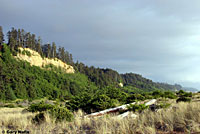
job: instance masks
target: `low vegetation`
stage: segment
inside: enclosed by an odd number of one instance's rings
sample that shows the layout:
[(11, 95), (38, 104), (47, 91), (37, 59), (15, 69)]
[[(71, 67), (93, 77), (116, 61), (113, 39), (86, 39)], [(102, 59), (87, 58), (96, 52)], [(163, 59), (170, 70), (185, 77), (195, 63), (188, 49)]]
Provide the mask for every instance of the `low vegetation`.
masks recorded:
[(74, 113), (74, 119), (70, 122), (64, 120), (57, 122), (53, 117), (52, 119), (50, 113), (46, 112), (42, 112), (38, 114), (30, 112), (23, 112), (23, 108), (1, 108), (0, 113), (0, 125), (1, 125), (0, 129), (3, 130), (13, 129), (14, 130), (27, 130), (34, 134), (39, 133), (58, 134), (56, 133), (77, 134), (84, 134), (82, 133), (93, 134), (111, 133), (120, 134), (163, 134), (163, 133), (167, 134), (178, 133), (182, 134), (200, 132), (200, 102), (193, 102), (189, 103), (183, 102), (175, 103), (171, 106), (165, 109), (161, 109), (160, 111), (154, 112), (149, 109), (146, 109), (139, 113), (138, 113), (136, 118), (130, 117), (125, 118), (121, 119), (113, 115), (107, 115), (102, 117), (88, 118), (84, 117), (85, 114), (80, 110)]
[(131, 104), (128, 106), (128, 110), (131, 111), (136, 112), (140, 112), (140, 113), (149, 107), (144, 105), (146, 104)]
[(27, 111), (32, 112), (38, 112), (40, 113), (36, 115), (34, 119), (38, 122), (37, 123), (40, 121), (39, 118), (44, 118), (44, 114), (45, 112), (47, 113), (58, 122), (63, 120), (70, 121), (73, 119), (73, 115), (67, 108), (56, 105), (46, 104), (43, 102), (42, 102), (35, 104), (31, 104), (27, 109)]

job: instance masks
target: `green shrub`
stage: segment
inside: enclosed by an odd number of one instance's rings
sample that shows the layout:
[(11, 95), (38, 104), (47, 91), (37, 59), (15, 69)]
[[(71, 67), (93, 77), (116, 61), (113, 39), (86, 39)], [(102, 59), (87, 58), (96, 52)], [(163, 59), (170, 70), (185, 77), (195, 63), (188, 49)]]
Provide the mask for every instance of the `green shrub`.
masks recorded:
[(178, 93), (177, 91), (177, 95), (180, 97), (192, 97), (192, 92), (186, 92), (182, 90), (181, 89)]
[(173, 99), (177, 98), (175, 94), (174, 93), (170, 91), (165, 91), (167, 92), (164, 92), (162, 97), (167, 98)]
[[(61, 120), (71, 121), (73, 118), (73, 114), (66, 108), (54, 105), (48, 104), (46, 104), (42, 102), (43, 103), (34, 104), (30, 105), (27, 110), (31, 112), (39, 112), (41, 113), (46, 112), (50, 114), (52, 118), (55, 118), (57, 122), (58, 121), (63, 121)], [(36, 122), (40, 120), (39, 119), (42, 115), (43, 114), (39, 115), (36, 118), (35, 116), (35, 120)]]
[(148, 99), (153, 99), (153, 95), (152, 97), (151, 93), (147, 92), (143, 93), (142, 92), (142, 96), (146, 97), (145, 98), (145, 100)]
[(177, 103), (182, 101), (183, 102), (190, 102), (191, 100), (191, 98), (187, 97), (183, 97), (185, 96), (178, 98), (176, 101)]
[(153, 91), (152, 95), (154, 98), (158, 98), (163, 96), (163, 92), (162, 92), (158, 90), (154, 91)]
[(21, 52), (23, 55), (26, 55), (30, 57), (31, 55), (30, 51), (24, 50)]
[(129, 111), (137, 112), (141, 112), (149, 107), (144, 105), (146, 104), (131, 104), (128, 106), (127, 107)]
[(132, 94), (127, 97), (127, 102), (125, 103), (130, 103), (134, 102), (138, 100), (145, 100), (145, 97), (143, 95), (139, 94)]
[(192, 97), (192, 92), (186, 92), (181, 96), (188, 97)]
[(33, 104), (30, 105), (27, 110), (30, 112), (40, 112), (49, 110), (53, 108), (53, 105), (43, 103), (42, 101), (41, 103)]
[(66, 107), (72, 111), (79, 110), (77, 109), (82, 109), (83, 111), (87, 113), (91, 113), (91, 111), (99, 111), (109, 108), (117, 106), (120, 102), (116, 99), (112, 99), (105, 94), (98, 94), (95, 96), (92, 95), (87, 93), (84, 93), (79, 96), (76, 96), (72, 97), (70, 101), (66, 102)]
[(77, 111), (75, 110), (81, 109), (85, 112), (87, 113), (91, 113), (91, 111), (93, 108), (92, 104), (91, 103), (92, 99), (93, 101), (93, 96), (90, 94), (86, 93), (82, 93), (82, 94), (77, 96), (73, 96), (70, 100), (71, 101), (67, 101), (65, 105), (66, 107), (72, 111)]
[(95, 97), (92, 101), (92, 108), (97, 111), (99, 111), (107, 109), (116, 106), (114, 104), (114, 100), (107, 96), (108, 95), (103, 94), (101, 95), (99, 95)]
[(64, 120), (68, 121), (72, 121), (73, 117), (73, 115), (67, 108), (55, 106), (56, 107), (54, 107), (50, 110), (49, 111), (50, 115), (54, 118), (57, 120), (55, 121), (60, 121)]
[(186, 92), (184, 90), (180, 90), (176, 93), (179, 95), (184, 94)]
[(168, 103), (163, 103), (156, 105), (156, 108), (167, 108), (172, 104)]

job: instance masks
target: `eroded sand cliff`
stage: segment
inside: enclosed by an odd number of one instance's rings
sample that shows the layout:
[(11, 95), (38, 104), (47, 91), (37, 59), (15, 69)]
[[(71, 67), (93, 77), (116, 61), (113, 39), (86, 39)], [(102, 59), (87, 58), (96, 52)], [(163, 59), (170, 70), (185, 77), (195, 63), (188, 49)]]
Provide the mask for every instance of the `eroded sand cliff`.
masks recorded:
[(21, 60), (24, 60), (28, 62), (32, 65), (38, 66), (41, 67), (45, 67), (47, 65), (51, 64), (57, 67), (61, 67), (66, 73), (73, 73), (75, 72), (74, 68), (70, 65), (67, 64), (56, 58), (52, 59), (46, 58), (42, 58), (39, 53), (28, 48), (19, 48), (19, 49), (21, 52), (25, 50), (25, 51), (29, 51), (31, 55), (32, 56), (25, 55), (21, 53), (18, 53), (17, 56), (14, 57), (17, 58)]

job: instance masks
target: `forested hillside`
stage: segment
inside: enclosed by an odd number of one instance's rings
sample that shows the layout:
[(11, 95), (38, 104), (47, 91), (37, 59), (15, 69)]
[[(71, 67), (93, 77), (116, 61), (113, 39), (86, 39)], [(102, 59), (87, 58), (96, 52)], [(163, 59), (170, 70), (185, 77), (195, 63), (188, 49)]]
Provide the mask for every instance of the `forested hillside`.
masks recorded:
[(173, 85), (172, 85), (165, 83), (157, 83), (152, 81), (152, 80), (144, 78), (143, 76), (142, 78), (142, 75), (131, 73), (127, 73), (125, 74), (121, 74), (122, 79), (125, 86), (131, 86), (141, 89), (145, 90), (146, 89), (152, 90), (153, 89), (171, 90), (172, 91), (181, 90), (182, 88), (182, 86), (177, 84)]
[[(81, 108), (88, 112), (89, 112), (93, 109), (100, 110), (122, 104), (129, 103), (135, 100), (141, 100), (147, 97), (152, 98), (153, 92), (172, 90), (179, 90), (183, 87), (179, 85), (172, 85), (161, 83), (156, 83), (137, 74), (132, 73), (120, 74), (118, 72), (111, 69), (106, 69), (96, 68), (92, 66), (90, 67), (82, 63), (74, 62), (71, 54), (62, 47), (57, 48), (56, 43), (48, 44), (41, 44), (41, 38), (36, 38), (36, 35), (26, 32), (22, 29), (17, 30), (13, 28), (8, 33), (8, 43), (4, 43), (4, 36), (2, 31), (2, 27), (0, 27), (0, 100), (5, 101), (10, 100), (14, 100), (18, 98), (31, 100), (45, 97), (49, 99), (58, 99), (62, 101), (68, 101), (68, 108), (73, 110)], [(18, 47), (29, 48), (39, 53), (43, 57), (54, 59), (57, 58), (68, 64), (72, 65), (76, 70), (74, 74), (68, 74), (63, 72), (62, 68), (58, 68), (52, 65), (45, 65), (46, 70), (36, 66), (31, 66), (29, 62), (17, 60), (13, 57), (19, 52)], [(118, 86), (120, 82), (125, 86)]]

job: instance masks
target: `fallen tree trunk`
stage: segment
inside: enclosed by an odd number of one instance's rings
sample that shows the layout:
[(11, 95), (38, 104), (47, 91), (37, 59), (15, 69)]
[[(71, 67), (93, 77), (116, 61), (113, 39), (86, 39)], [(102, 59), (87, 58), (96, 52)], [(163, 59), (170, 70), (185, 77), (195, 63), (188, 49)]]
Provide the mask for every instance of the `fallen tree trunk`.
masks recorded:
[(156, 99), (153, 99), (148, 102), (144, 104), (146, 105), (144, 106), (149, 106), (155, 103), (156, 101)]
[[(133, 118), (135, 118), (139, 115), (132, 113), (134, 112), (128, 111), (124, 113), (117, 116), (117, 118), (124, 118), (129, 116)], [(152, 100), (146, 103), (145, 102), (145, 106), (150, 106), (154, 104), (155, 104), (156, 100), (157, 99), (152, 99)]]
[[(86, 117), (92, 117), (101, 116), (105, 114), (111, 113), (115, 113), (121, 110), (128, 110), (127, 106), (131, 105), (129, 104), (127, 104), (117, 107), (108, 109), (98, 112), (93, 113), (85, 116)], [(152, 100), (146, 103), (145, 102), (145, 106), (148, 106), (154, 104), (156, 101), (156, 99), (152, 99)], [(137, 102), (134, 102), (130, 104), (135, 104)]]
[[(129, 104), (127, 104), (117, 107), (108, 109), (98, 112), (93, 113), (85, 116), (87, 117), (91, 117), (100, 116), (105, 114), (119, 112), (117, 111), (123, 110), (127, 110), (127, 106), (131, 105)], [(130, 104), (135, 104), (137, 102), (134, 102)]]

